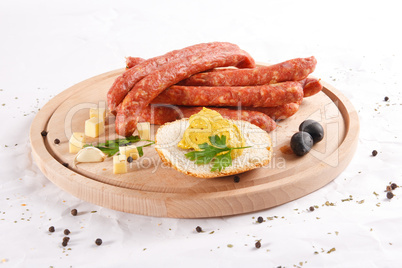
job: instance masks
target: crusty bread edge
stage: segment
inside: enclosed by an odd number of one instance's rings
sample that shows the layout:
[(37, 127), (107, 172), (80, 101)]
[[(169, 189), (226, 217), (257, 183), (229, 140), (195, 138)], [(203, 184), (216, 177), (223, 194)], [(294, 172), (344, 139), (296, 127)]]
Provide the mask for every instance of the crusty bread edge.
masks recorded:
[[(271, 142), (271, 146), (265, 148), (269, 151), (269, 155), (267, 159), (262, 162), (256, 163), (253, 167), (237, 168), (237, 169), (227, 173), (223, 172), (211, 173), (210, 175), (202, 174), (195, 173), (180, 169), (176, 166), (172, 164), (170, 160), (166, 158), (163, 152), (156, 147), (154, 148), (157, 152), (163, 163), (179, 172), (192, 176), (205, 179), (209, 179), (228, 176), (235, 175), (241, 173), (268, 165), (272, 158), (273, 151), (271, 138), (268, 134), (268, 138), (269, 138)], [(160, 130), (162, 126), (157, 130), (157, 132), (155, 135), (155, 144), (158, 144), (157, 138), (159, 130)], [(169, 122), (163, 125), (169, 125), (174, 123), (177, 121), (172, 121), (174, 122)], [(186, 118), (184, 118), (180, 120), (189, 120)], [(238, 120), (236, 121), (240, 121), (242, 120)]]

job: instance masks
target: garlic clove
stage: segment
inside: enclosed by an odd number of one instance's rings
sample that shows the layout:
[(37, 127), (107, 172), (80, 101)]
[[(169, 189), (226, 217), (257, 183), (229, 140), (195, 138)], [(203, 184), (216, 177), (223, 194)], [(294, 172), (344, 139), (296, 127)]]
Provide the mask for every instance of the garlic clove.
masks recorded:
[(102, 162), (106, 159), (107, 155), (105, 154), (99, 149), (95, 147), (86, 147), (82, 149), (75, 155), (74, 162), (73, 161), (74, 166), (79, 163), (85, 163)]

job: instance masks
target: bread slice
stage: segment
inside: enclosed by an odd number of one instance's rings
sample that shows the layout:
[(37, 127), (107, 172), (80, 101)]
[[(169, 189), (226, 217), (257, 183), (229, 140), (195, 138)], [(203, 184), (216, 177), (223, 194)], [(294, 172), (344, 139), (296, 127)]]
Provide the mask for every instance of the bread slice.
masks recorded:
[(239, 128), (245, 139), (245, 146), (253, 146), (244, 150), (241, 156), (235, 158), (232, 162), (232, 166), (227, 167), (220, 172), (217, 171), (211, 172), (212, 163), (201, 165), (196, 165), (194, 161), (189, 160), (184, 156), (191, 150), (180, 149), (177, 145), (181, 140), (185, 131), (189, 125), (189, 120), (186, 118), (162, 125), (158, 130), (155, 136), (155, 140), (156, 144), (155, 148), (164, 163), (185, 174), (202, 178), (212, 178), (232, 175), (248, 171), (266, 165), (270, 162), (272, 155), (272, 142), (269, 134), (260, 128), (248, 122), (240, 120), (231, 120)]

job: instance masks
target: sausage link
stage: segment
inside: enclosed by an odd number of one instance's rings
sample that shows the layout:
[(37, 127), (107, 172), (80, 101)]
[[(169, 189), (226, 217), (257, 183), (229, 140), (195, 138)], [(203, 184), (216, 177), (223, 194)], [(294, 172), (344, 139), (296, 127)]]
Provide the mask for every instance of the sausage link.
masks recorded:
[(176, 105), (195, 106), (238, 106), (240, 103), (242, 106), (259, 107), (272, 107), (282, 105), (288, 103), (300, 101), (303, 97), (303, 91), (302, 84), (298, 82), (284, 82), (276, 84), (257, 86), (246, 86), (242, 87), (230, 86), (213, 87), (203, 86), (199, 87), (193, 86), (172, 86), (164, 91), (159, 96), (154, 99), (152, 103), (163, 103)]
[(129, 56), (127, 57), (126, 58), (126, 69), (129, 69), (147, 60), (144, 59), (139, 57), (133, 57)]
[(274, 120), (282, 120), (290, 117), (294, 115), (299, 109), (300, 104), (296, 102), (297, 103), (290, 103), (282, 105), (275, 107), (259, 107), (255, 108), (251, 107), (250, 110), (257, 111), (262, 113), (268, 116)]
[[(218, 49), (206, 51), (174, 60), (163, 65), (136, 84), (124, 99), (120, 109), (116, 117), (116, 133), (123, 136), (129, 136), (135, 131), (138, 120), (141, 115), (144, 108), (165, 89), (190, 76), (199, 72), (218, 67), (234, 66), (241, 67), (252, 65), (254, 61), (247, 52), (240, 50), (227, 51), (217, 48)], [(137, 69), (135, 67), (129, 70)]]
[(273, 65), (258, 67), (251, 69), (216, 70), (215, 71), (196, 74), (185, 80), (180, 82), (179, 85), (194, 86), (246, 86), (270, 84), (281, 82), (302, 80), (314, 71), (317, 62), (314, 56), (307, 58), (297, 58)]
[[(139, 122), (149, 122), (152, 124), (156, 124), (160, 125), (177, 120), (183, 118), (188, 118), (192, 115), (197, 113), (204, 107), (195, 107), (181, 106), (165, 105), (151, 104), (145, 108), (140, 118)], [(225, 108), (211, 107), (207, 107), (218, 112), (225, 118), (235, 120), (242, 120), (247, 121), (255, 125), (268, 132), (273, 131), (276, 127), (276, 123), (268, 116), (260, 112), (243, 109), (244, 110), (237, 110)]]
[[(213, 51), (219, 49), (224, 51), (239, 50), (238, 46), (234, 44), (223, 42), (213, 42), (211, 43), (204, 43), (169, 52), (164, 55), (149, 59), (131, 68), (126, 70), (123, 74), (116, 78), (113, 84), (107, 94), (107, 98), (109, 111), (115, 114), (116, 112), (116, 108), (136, 83), (149, 74), (155, 71), (160, 67), (179, 58), (191, 55), (196, 55), (199, 53), (204, 53), (207, 51)], [(254, 60), (250, 60), (249, 62), (245, 61), (241, 67), (247, 68), (251, 68), (255, 66)]]
[(323, 86), (320, 81), (320, 79), (318, 79), (309, 77), (305, 79), (303, 89), (304, 93), (304, 97), (308, 97), (312, 96), (316, 94), (322, 90)]

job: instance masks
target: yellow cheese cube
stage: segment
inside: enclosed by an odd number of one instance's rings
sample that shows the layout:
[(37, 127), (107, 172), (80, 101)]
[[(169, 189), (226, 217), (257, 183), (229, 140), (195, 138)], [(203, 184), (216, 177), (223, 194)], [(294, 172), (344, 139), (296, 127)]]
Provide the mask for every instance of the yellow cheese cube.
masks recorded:
[(85, 135), (91, 137), (95, 138), (98, 137), (103, 134), (105, 130), (104, 121), (101, 119), (97, 117), (93, 117), (85, 121)]
[(96, 117), (102, 119), (105, 123), (106, 119), (106, 109), (104, 108), (90, 108), (90, 118)]
[(135, 160), (139, 158), (139, 153), (137, 147), (134, 145), (130, 145), (126, 146), (121, 146), (119, 147), (119, 151), (121, 155), (125, 155), (127, 159), (130, 156)]
[(127, 163), (126, 156), (124, 155), (114, 155), (113, 158), (113, 174), (120, 174), (127, 173)]
[(143, 139), (150, 140), (151, 137), (150, 132), (150, 123), (148, 122), (142, 122), (137, 124), (137, 128), (140, 138)]
[(71, 137), (69, 141), (69, 152), (74, 154), (81, 150), (85, 144), (85, 134), (81, 132), (74, 132)]

